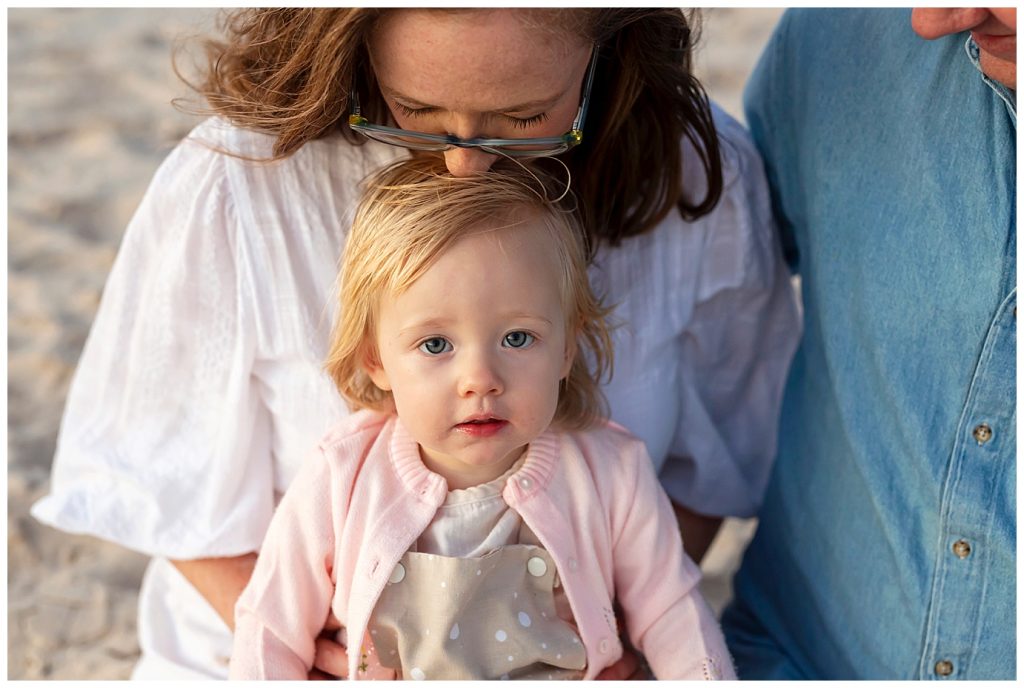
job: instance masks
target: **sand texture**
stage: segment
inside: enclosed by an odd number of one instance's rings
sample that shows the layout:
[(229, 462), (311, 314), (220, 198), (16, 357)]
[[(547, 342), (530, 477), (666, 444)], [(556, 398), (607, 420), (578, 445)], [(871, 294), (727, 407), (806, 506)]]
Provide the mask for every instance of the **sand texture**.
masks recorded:
[[(159, 162), (199, 119), (174, 110), (170, 99), (189, 94), (170, 69), (170, 54), (176, 38), (214, 31), (215, 9), (9, 9), (8, 24), (8, 677), (12, 679), (127, 679), (138, 652), (135, 636), (136, 594), (146, 557), (90, 537), (69, 535), (41, 525), (28, 516), (29, 505), (45, 493), (66, 392), (125, 227)], [(739, 113), (741, 88), (779, 13), (774, 10), (714, 10), (707, 12), (699, 66), (711, 94), (731, 113)], [(728, 597), (728, 575), (752, 523), (731, 523), (707, 561), (705, 588), (717, 608)]]

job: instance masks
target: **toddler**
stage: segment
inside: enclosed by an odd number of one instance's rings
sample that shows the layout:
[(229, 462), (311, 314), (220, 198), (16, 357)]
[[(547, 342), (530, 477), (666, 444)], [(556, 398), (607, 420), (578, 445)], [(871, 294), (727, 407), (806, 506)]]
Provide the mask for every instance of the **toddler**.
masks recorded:
[(700, 569), (685, 555), (673, 511), (641, 442), (604, 417), (598, 381), (611, 362), (604, 310), (590, 290), (582, 232), (573, 214), (548, 201), (552, 184), (537, 172), (503, 161), (490, 173), (459, 179), (446, 174), (441, 160), (413, 159), (393, 165), (372, 179), (355, 216), (341, 268), (340, 314), (326, 368), (355, 412), (326, 434), (278, 506), (250, 582), (238, 601), (231, 678), (305, 678), (313, 663), (315, 640), (331, 610), (348, 630), (350, 678), (370, 678), (389, 668), (405, 679), (591, 679), (622, 655), (613, 601), (619, 601), (629, 638), (659, 679), (735, 678), (717, 621), (697, 590)]

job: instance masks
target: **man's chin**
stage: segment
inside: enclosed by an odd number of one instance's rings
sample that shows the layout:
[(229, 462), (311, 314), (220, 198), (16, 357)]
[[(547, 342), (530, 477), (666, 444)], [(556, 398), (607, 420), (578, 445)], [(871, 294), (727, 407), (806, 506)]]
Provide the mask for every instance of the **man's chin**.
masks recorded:
[(1016, 65), (1014, 61), (999, 58), (983, 51), (979, 53), (979, 61), (982, 71), (990, 78), (1006, 86), (1011, 89), (1016, 90)]

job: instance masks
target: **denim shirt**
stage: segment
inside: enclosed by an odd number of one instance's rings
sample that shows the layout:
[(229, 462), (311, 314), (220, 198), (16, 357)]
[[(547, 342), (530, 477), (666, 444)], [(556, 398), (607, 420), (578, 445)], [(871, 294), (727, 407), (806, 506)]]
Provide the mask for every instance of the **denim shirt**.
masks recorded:
[(735, 581), (735, 599), (722, 620), (741, 678), (1013, 679), (1016, 671), (1016, 405), (1016, 134), (1015, 93), (978, 73), (976, 45), (962, 34), (925, 42), (911, 31), (909, 10), (790, 11), (781, 22), (747, 87), (746, 108), (752, 134), (766, 161), (776, 214), (785, 235), (788, 258), (801, 275), (806, 330), (785, 390), (777, 457), (756, 532)]

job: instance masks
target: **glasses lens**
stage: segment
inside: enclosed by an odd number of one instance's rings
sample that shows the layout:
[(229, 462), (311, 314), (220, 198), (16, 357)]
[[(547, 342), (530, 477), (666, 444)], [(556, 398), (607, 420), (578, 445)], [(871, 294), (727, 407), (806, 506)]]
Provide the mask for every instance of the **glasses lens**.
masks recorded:
[(352, 127), (362, 134), (374, 140), (391, 145), (404, 147), (412, 149), (421, 150), (441, 151), (448, 148), (448, 144), (444, 142), (438, 142), (422, 138), (414, 134), (404, 134), (380, 131), (365, 127)]
[(555, 141), (532, 139), (523, 139), (521, 143), (514, 140), (501, 140), (458, 143), (434, 139), (429, 135), (418, 132), (379, 127), (375, 125), (350, 123), (351, 128), (371, 139), (391, 145), (415, 150), (436, 151), (443, 151), (454, 147), (477, 148), (497, 154), (501, 154), (512, 157), (539, 157), (556, 155), (563, 152), (574, 145), (575, 140), (571, 141), (564, 139)]
[(564, 143), (551, 144), (549, 143), (530, 143), (528, 141), (522, 144), (512, 144), (504, 143), (492, 146), (482, 145), (481, 148), (495, 150), (510, 156), (519, 157), (537, 157), (555, 155), (566, 150), (569, 147)]

